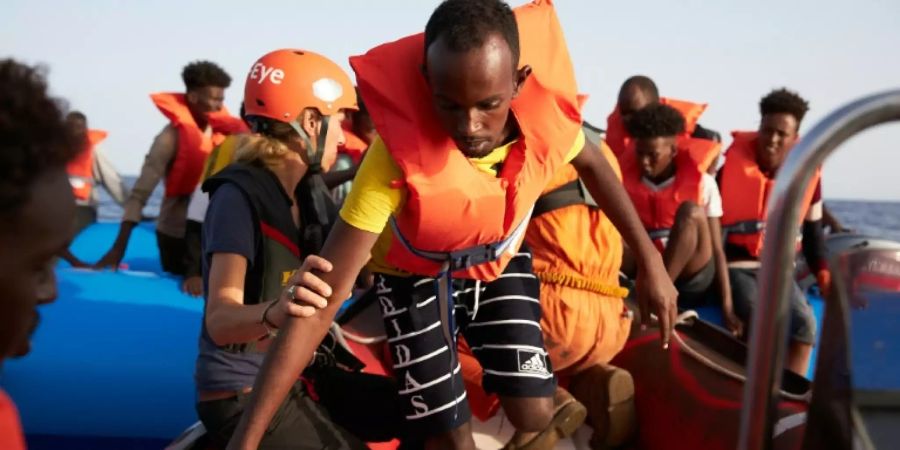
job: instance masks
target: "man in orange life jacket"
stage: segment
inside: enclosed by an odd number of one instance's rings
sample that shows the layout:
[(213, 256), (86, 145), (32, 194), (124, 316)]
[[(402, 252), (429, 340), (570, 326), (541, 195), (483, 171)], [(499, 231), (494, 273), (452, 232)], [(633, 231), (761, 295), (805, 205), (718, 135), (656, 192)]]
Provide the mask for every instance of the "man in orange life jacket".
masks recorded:
[(96, 264), (96, 268), (117, 268), (124, 256), (132, 230), (142, 218), (142, 210), (161, 179), (165, 178), (166, 191), (157, 221), (157, 238), (163, 270), (179, 275), (184, 275), (186, 246), (184, 238), (189, 200), (200, 179), (206, 157), (225, 135), (247, 130), (241, 119), (229, 116), (223, 107), (224, 92), (231, 82), (230, 76), (216, 64), (206, 61), (198, 61), (186, 65), (181, 75), (186, 87), (186, 94), (160, 93), (150, 96), (156, 105), (170, 121), (156, 137), (147, 155), (139, 176), (126, 203), (120, 231), (112, 247)]
[[(254, 449), (299, 371), (307, 364), (370, 254), (389, 342), (409, 430), (425, 439), (427, 448), (474, 448), (464, 385), (460, 375), (454, 336), (460, 330), (485, 369), (484, 388), (499, 394), (508, 418), (520, 433), (520, 441), (510, 443), (510, 448), (526, 448), (547, 429), (569, 429), (553, 421), (555, 383), (541, 335), (539, 289), (527, 248), (519, 248), (532, 206), (555, 172), (571, 161), (593, 196), (637, 254), (642, 268), (636, 292), (646, 314), (655, 309), (661, 318), (664, 347), (669, 339), (677, 294), (612, 168), (593, 144), (585, 142), (572, 66), (551, 2), (538, 1), (513, 10), (500, 0), (446, 0), (435, 10), (422, 34), (383, 45), (351, 59), (361, 91), (381, 137), (367, 152), (342, 211), (320, 255), (334, 264), (331, 272), (304, 272), (299, 277), (303, 284), (329, 300), (326, 307), (311, 317), (285, 322), (262, 367), (249, 404), (229, 448)], [(311, 281), (314, 274), (330, 286), (328, 290)]]
[[(706, 108), (706, 104), (700, 104), (686, 101), (660, 97), (658, 89), (653, 80), (646, 76), (636, 75), (627, 79), (620, 88), (616, 107), (607, 120), (606, 140), (615, 154), (619, 156), (631, 150), (629, 142), (630, 138), (625, 125), (629, 117), (635, 112), (649, 105), (661, 103), (671, 106), (679, 111), (685, 119), (685, 130), (680, 137), (686, 138), (690, 137), (717, 142), (721, 142), (721, 136), (715, 131), (702, 127), (697, 121)], [(700, 162), (704, 171), (714, 174), (718, 168), (718, 161), (721, 147), (715, 146), (708, 146), (705, 153), (695, 154), (694, 158)]]
[[(4, 290), (4, 298), (0, 303), (0, 371), (4, 359), (26, 354), (30, 347), (30, 335), (38, 323), (37, 306), (52, 302), (58, 294), (53, 266), (55, 257), (67, 247), (74, 230), (75, 204), (65, 168), (81, 149), (81, 143), (73, 140), (68, 132), (57, 101), (48, 97), (45, 79), (40, 71), (8, 59), (0, 60), (0, 144), (0, 284)], [(0, 448), (7, 450), (20, 450), (26, 447), (15, 405), (0, 389)]]
[[(76, 233), (97, 221), (98, 197), (95, 187), (102, 186), (116, 203), (123, 207), (129, 195), (129, 190), (116, 170), (98, 147), (108, 134), (104, 131), (89, 129), (86, 116), (81, 111), (70, 111), (66, 117), (66, 123), (76, 142), (82, 142), (82, 149), (75, 159), (67, 165), (67, 171), (76, 201)], [(61, 256), (74, 267), (88, 267), (88, 265), (80, 260), (67, 249)]]
[[(726, 162), (719, 174), (719, 183), (723, 201), (722, 227), (726, 237), (724, 250), (728, 261), (735, 311), (745, 323), (750, 320), (757, 297), (756, 279), (763, 240), (763, 227), (766, 217), (768, 196), (778, 169), (798, 139), (799, 126), (808, 109), (808, 103), (794, 92), (783, 88), (767, 94), (760, 102), (761, 121), (757, 132), (733, 132), (734, 141), (727, 151)], [(803, 201), (802, 248), (809, 267), (816, 275), (821, 291), (825, 293), (830, 291), (830, 274), (826, 265), (822, 220), (823, 205), (819, 175), (811, 183)], [(816, 321), (805, 296), (794, 282), (791, 298), (791, 339), (788, 352), (787, 368), (801, 375), (806, 374), (815, 337)]]
[(720, 299), (727, 327), (737, 336), (743, 332), (742, 321), (734, 314), (726, 258), (723, 250), (720, 219), (723, 213), (721, 196), (714, 178), (701, 170), (698, 162), (692, 158), (687, 147), (694, 145), (714, 145), (711, 141), (679, 137), (684, 132), (685, 120), (681, 113), (673, 107), (659, 103), (647, 106), (631, 114), (625, 124), (635, 149), (621, 157), (624, 184), (645, 227), (661, 252), (669, 274), (679, 292), (679, 306), (690, 308), (707, 303), (711, 297)]

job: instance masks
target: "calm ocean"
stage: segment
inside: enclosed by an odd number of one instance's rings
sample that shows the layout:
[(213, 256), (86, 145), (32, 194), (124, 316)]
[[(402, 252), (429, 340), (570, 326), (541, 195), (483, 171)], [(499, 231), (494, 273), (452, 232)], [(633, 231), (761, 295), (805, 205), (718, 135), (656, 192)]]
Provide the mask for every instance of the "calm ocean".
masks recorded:
[[(893, 240), (900, 241), (900, 202), (880, 202), (837, 200), (827, 200), (826, 204), (845, 226), (862, 233)], [(122, 210), (106, 194), (105, 190), (100, 189), (101, 203), (99, 214), (102, 220), (116, 221), (121, 218)], [(163, 191), (161, 183), (154, 193), (145, 209), (145, 214), (153, 218), (157, 215)], [(128, 184), (133, 183), (135, 177), (125, 177)]]

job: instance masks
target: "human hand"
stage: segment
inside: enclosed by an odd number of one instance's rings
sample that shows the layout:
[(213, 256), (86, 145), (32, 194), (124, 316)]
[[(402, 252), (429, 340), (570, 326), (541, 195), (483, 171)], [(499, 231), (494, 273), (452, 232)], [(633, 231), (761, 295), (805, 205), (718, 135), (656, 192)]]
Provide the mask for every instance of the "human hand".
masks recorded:
[(642, 326), (646, 326), (650, 320), (650, 313), (654, 311), (658, 318), (663, 348), (667, 350), (677, 317), (677, 303), (678, 293), (664, 267), (661, 258), (652, 258), (648, 264), (638, 270), (636, 281), (636, 295), (642, 317)]
[(199, 297), (203, 295), (203, 282), (202, 277), (195, 275), (184, 278), (182, 285), (182, 290), (189, 295), (195, 297)]
[(723, 308), (723, 313), (725, 324), (728, 330), (737, 338), (743, 336), (744, 330), (744, 325), (742, 320), (734, 313), (733, 309), (729, 308)]
[(265, 318), (277, 327), (281, 327), (288, 317), (312, 317), (317, 310), (325, 308), (332, 293), (331, 287), (311, 271), (313, 270), (324, 273), (331, 272), (332, 264), (328, 261), (316, 255), (311, 255), (306, 258), (301, 266), (290, 278), (287, 283), (287, 288), (282, 292), (281, 296), (272, 307)]
[(114, 245), (98, 262), (93, 265), (93, 269), (100, 270), (106, 269), (108, 268), (114, 271), (118, 270), (120, 264), (124, 256), (125, 249), (118, 245)]

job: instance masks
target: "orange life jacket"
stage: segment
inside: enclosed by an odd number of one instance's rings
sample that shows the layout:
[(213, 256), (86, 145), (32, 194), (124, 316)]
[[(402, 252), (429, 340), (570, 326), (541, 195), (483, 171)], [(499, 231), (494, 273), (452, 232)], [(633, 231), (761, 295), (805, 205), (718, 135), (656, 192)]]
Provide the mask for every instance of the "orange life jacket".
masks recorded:
[(7, 450), (26, 450), (24, 435), (21, 425), (16, 407), (7, 394), (0, 389), (0, 448)]
[(665, 248), (669, 232), (674, 225), (676, 214), (681, 204), (686, 201), (690, 201), (700, 204), (702, 200), (702, 173), (696, 161), (692, 159), (690, 154), (684, 151), (679, 151), (674, 161), (676, 167), (674, 181), (668, 186), (659, 190), (654, 190), (643, 181), (635, 153), (631, 151), (619, 156), (622, 167), (624, 186), (636, 209), (641, 221), (657, 248), (662, 252)]
[(363, 155), (370, 145), (354, 133), (346, 122), (341, 124), (345, 138), (345, 143), (338, 148), (338, 153), (348, 155), (353, 162), (353, 163), (358, 165), (361, 162)]
[(402, 270), (429, 277), (448, 270), (456, 277), (489, 281), (498, 277), (519, 247), (534, 203), (548, 182), (564, 163), (565, 157), (580, 132), (581, 118), (574, 73), (560, 25), (551, 1), (539, 0), (514, 10), (520, 32), (521, 64), (529, 64), (533, 70), (516, 99), (512, 100), (511, 111), (519, 124), (520, 138), (513, 145), (497, 177), (478, 171), (458, 149), (438, 121), (430, 101), (431, 93), (422, 74), (424, 40), (422, 33), (374, 48), (365, 55), (351, 58), (361, 92), (377, 129), (404, 176), (396, 186), (405, 186), (408, 192), (404, 207), (391, 221), (395, 236), (386, 261)]
[(92, 194), (94, 182), (94, 175), (93, 171), (94, 161), (94, 151), (97, 145), (107, 137), (108, 133), (101, 130), (88, 130), (86, 141), (82, 150), (73, 160), (69, 162), (66, 169), (70, 183), (73, 189), (74, 196), (79, 203), (89, 202)]
[[(606, 140), (609, 145), (618, 158), (630, 148), (629, 144), (631, 139), (626, 130), (618, 106), (610, 113), (607, 120)], [(707, 104), (702, 104), (662, 97), (660, 97), (660, 103), (670, 106), (681, 112), (685, 120), (685, 132), (679, 137), (686, 138), (690, 138), (696, 128), (699, 118), (707, 107)], [(703, 156), (695, 155), (695, 159), (702, 161), (713, 158), (711, 156)]]
[[(754, 259), (760, 256), (764, 238), (764, 227), (767, 214), (767, 203), (770, 191), (775, 181), (766, 176), (760, 169), (756, 161), (757, 132), (732, 132), (733, 142), (726, 152), (726, 161), (721, 172), (720, 187), (723, 205), (722, 229), (727, 243), (744, 247)], [(811, 181), (802, 202), (801, 221), (806, 218), (822, 172), (818, 171)]]
[(202, 176), (206, 159), (215, 146), (222, 142), (226, 135), (249, 131), (246, 124), (238, 118), (231, 116), (225, 108), (207, 115), (209, 125), (212, 129), (212, 134), (208, 135), (198, 127), (187, 105), (185, 95), (177, 93), (151, 93), (151, 99), (157, 107), (171, 122), (178, 132), (178, 150), (165, 179), (165, 197), (188, 195), (193, 193)]
[(722, 144), (711, 140), (691, 137), (683, 135), (677, 139), (678, 145), (681, 150), (689, 154), (691, 158), (698, 164), (698, 168), (703, 172), (707, 172), (710, 167), (716, 162), (721, 152)]

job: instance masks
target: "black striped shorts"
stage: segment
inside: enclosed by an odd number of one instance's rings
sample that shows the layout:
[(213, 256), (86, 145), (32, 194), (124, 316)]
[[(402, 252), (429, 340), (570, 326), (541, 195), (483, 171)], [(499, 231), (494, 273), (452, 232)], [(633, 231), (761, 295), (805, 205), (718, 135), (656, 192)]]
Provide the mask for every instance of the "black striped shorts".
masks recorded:
[[(539, 281), (532, 272), (531, 254), (522, 251), (511, 260), (501, 277), (489, 283), (476, 282), (472, 280), (453, 280), (453, 291), (456, 332), (461, 332), (484, 370), (483, 385), (486, 391), (509, 397), (548, 397), (553, 395), (556, 383), (544, 345), (540, 322), (541, 314)], [(376, 274), (376, 291), (384, 320), (400, 396), (410, 435), (423, 437), (444, 433), (460, 426), (468, 421), (471, 415), (466, 397), (455, 345), (448, 346), (441, 321), (436, 279), (420, 277), (401, 277)]]

